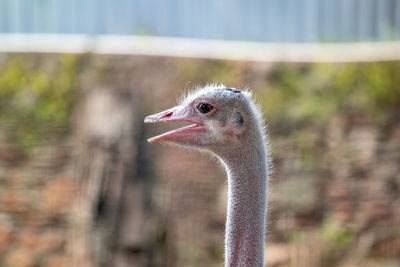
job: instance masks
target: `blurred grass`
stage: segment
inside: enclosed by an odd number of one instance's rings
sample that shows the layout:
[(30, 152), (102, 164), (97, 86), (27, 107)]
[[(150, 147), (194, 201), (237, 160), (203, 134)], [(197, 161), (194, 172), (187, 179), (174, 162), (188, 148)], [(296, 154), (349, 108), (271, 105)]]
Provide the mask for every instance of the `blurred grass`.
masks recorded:
[[(300, 230), (289, 233), (286, 239), (288, 244), (292, 244), (295, 248), (299, 249), (301, 253), (312, 253), (313, 255), (312, 260), (308, 259), (307, 262), (314, 261), (313, 266), (338, 266), (337, 264), (341, 261), (349, 250), (349, 246), (356, 240), (356, 233), (347, 226), (334, 219), (326, 219), (317, 229)], [(295, 265), (297, 266), (302, 264)]]
[(275, 124), (281, 128), (287, 124), (297, 126), (313, 124), (320, 125), (325, 123), (336, 115), (343, 115), (378, 124), (387, 124), (394, 121), (400, 110), (400, 62), (374, 62), (369, 63), (325, 64), (316, 64), (297, 67), (292, 65), (281, 65), (274, 69), (269, 78), (269, 83), (261, 93), (259, 97), (270, 124)]
[(55, 57), (49, 57), (50, 60), (44, 61), (31, 55), (28, 59), (19, 55), (8, 56), (0, 65), (0, 124), (4, 131), (7, 141), (17, 146), (24, 151), (28, 151), (33, 147), (46, 141), (57, 133), (67, 133), (70, 125), (71, 114), (76, 98), (76, 84), (78, 72), (78, 61), (76, 56), (70, 55), (63, 55)]

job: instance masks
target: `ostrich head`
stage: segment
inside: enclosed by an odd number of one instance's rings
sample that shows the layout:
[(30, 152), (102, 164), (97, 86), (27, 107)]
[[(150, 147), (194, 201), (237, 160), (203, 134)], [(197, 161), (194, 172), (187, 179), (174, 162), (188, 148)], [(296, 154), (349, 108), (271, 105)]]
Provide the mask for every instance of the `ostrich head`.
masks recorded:
[(251, 94), (246, 91), (242, 91), (222, 86), (206, 86), (208, 87), (198, 89), (188, 96), (177, 106), (145, 118), (145, 123), (161, 122), (184, 121), (195, 123), (192, 125), (174, 130), (149, 139), (147, 140), (151, 143), (167, 141), (182, 145), (211, 151), (219, 154), (225, 150), (231, 150), (240, 147), (245, 139), (251, 139), (254, 132), (260, 127), (254, 127), (255, 122), (257, 122), (257, 116), (251, 100)]

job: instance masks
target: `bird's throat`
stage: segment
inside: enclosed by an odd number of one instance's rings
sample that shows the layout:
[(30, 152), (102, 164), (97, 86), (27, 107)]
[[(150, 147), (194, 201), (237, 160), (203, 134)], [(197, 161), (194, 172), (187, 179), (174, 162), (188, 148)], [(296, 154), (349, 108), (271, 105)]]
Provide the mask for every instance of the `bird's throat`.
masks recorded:
[(225, 267), (232, 267), (236, 266), (247, 267), (254, 267), (263, 266), (264, 243), (266, 214), (267, 196), (267, 169), (264, 150), (261, 149), (257, 151), (250, 151), (233, 153), (223, 159), (228, 175), (228, 202), (225, 241)]

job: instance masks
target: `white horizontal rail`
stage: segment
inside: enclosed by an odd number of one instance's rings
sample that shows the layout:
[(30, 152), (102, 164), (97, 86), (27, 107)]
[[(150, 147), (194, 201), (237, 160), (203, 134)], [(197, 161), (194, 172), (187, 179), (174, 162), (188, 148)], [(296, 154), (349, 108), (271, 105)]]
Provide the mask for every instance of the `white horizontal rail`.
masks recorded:
[(160, 37), (101, 35), (94, 36), (80, 35), (26, 34), (0, 34), (0, 53), (84, 53), (130, 55), (164, 56), (198, 58), (268, 62), (357, 62), (380, 61), (391, 61), (400, 60), (400, 41), (392, 42), (350, 43), (265, 43), (195, 39)]

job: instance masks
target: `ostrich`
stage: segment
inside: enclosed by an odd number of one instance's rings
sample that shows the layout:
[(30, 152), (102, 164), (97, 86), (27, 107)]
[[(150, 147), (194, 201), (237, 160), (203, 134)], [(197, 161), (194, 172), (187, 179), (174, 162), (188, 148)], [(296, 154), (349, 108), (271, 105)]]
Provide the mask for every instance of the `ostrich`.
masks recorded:
[(180, 105), (145, 118), (145, 123), (180, 121), (188, 121), (194, 124), (165, 133), (148, 139), (149, 143), (165, 142), (166, 141), (210, 152), (218, 158), (227, 171), (228, 181), (228, 202), (225, 233), (225, 267), (239, 266), (244, 267), (263, 267), (264, 252), (265, 220), (266, 216), (269, 155), (264, 124), (261, 114), (252, 100), (251, 93), (247, 91), (242, 91), (222, 86), (210, 85), (203, 88), (199, 88), (181, 101)]

